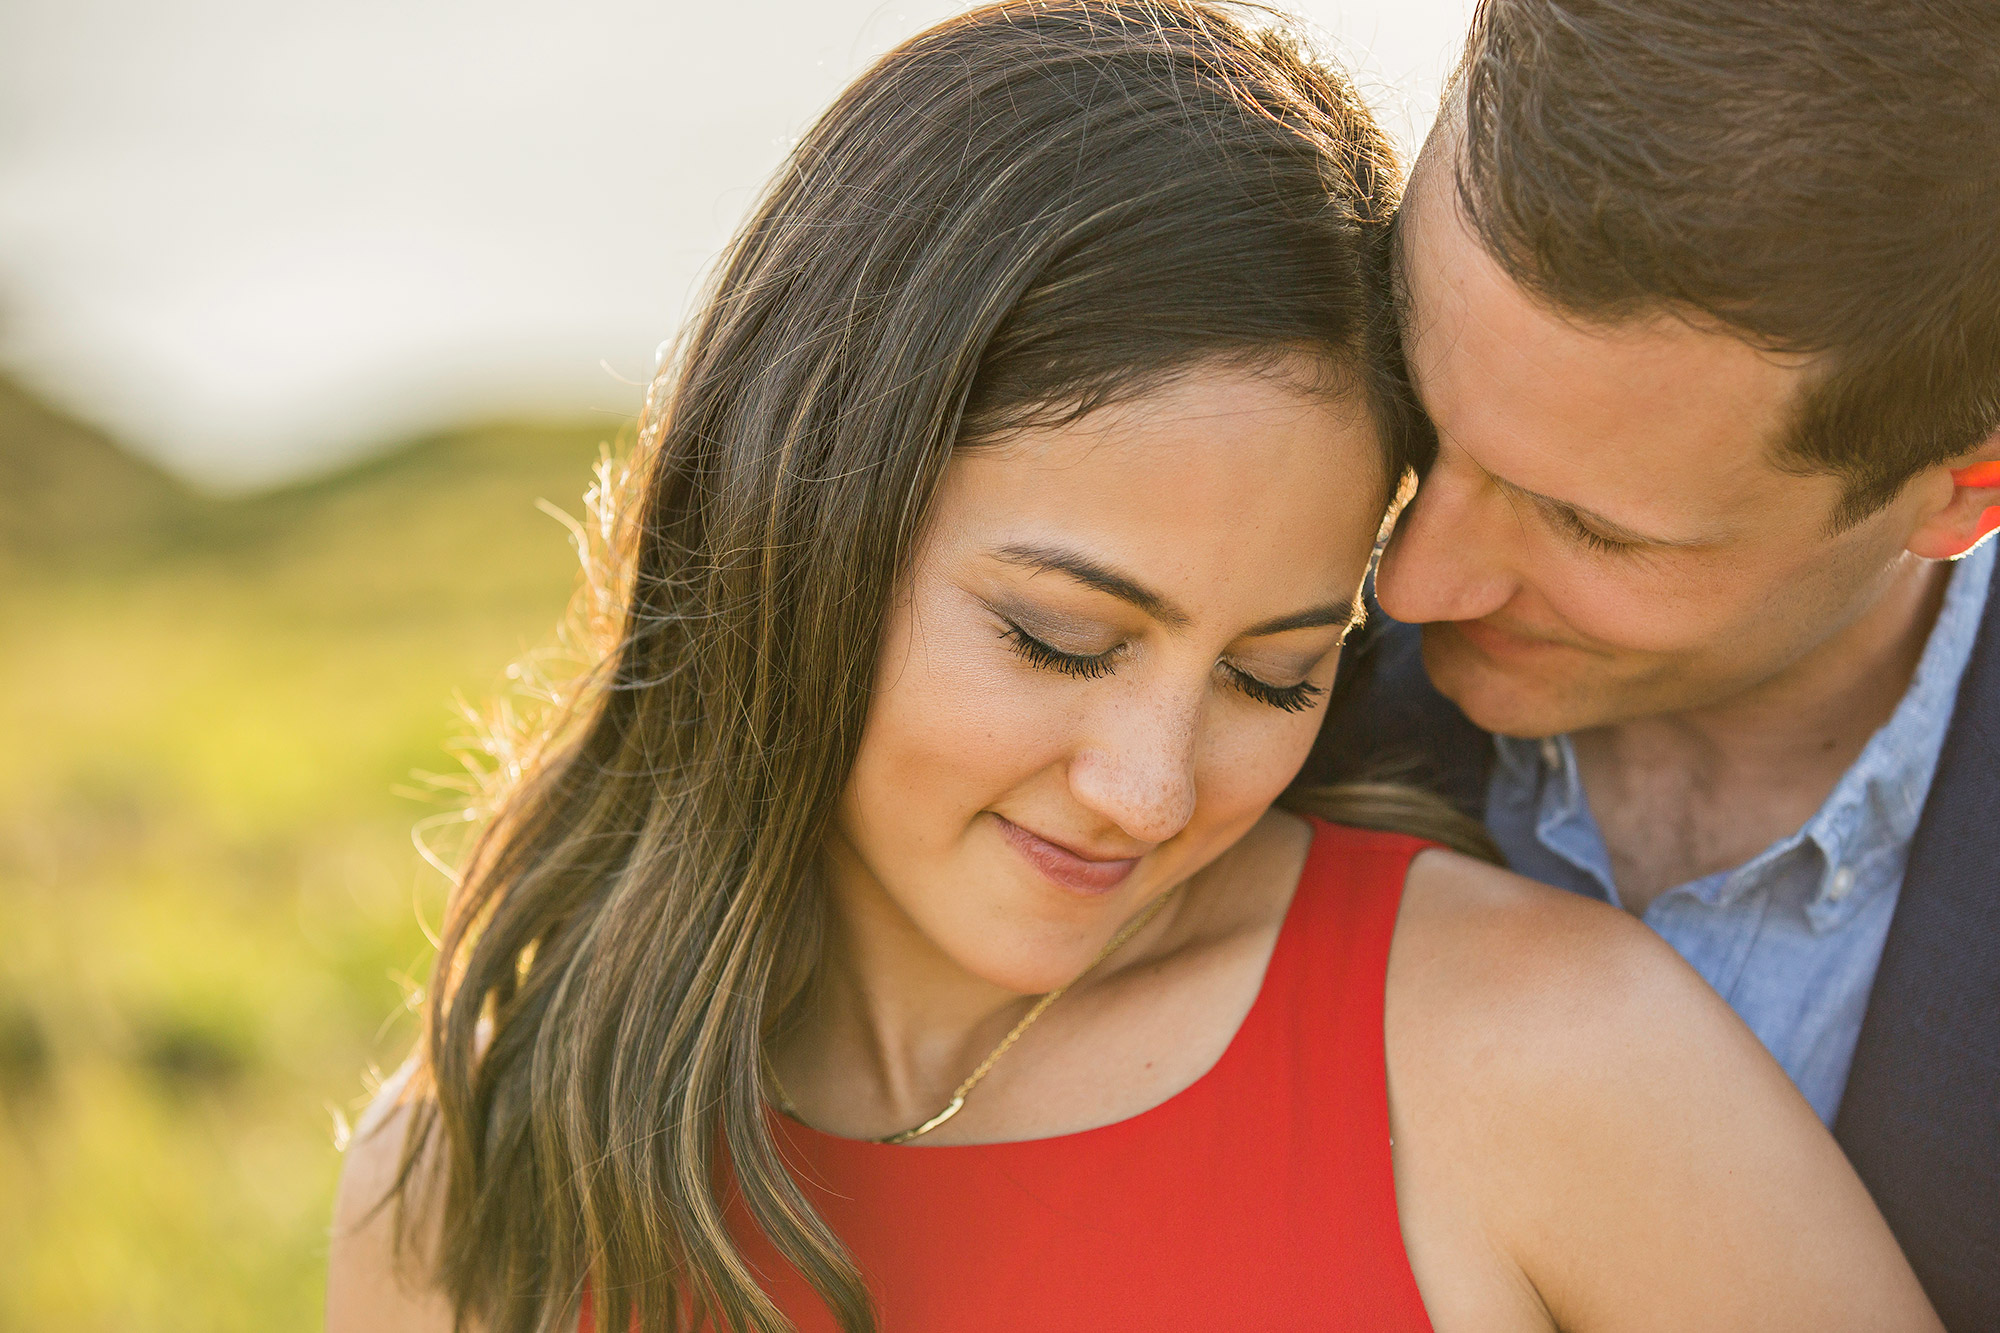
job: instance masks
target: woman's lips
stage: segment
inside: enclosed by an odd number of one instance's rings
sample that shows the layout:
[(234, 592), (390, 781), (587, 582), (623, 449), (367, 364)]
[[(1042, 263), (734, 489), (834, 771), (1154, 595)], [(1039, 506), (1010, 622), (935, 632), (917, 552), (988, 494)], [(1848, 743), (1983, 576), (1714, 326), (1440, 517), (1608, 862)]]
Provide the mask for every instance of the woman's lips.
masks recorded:
[(1001, 832), (1015, 849), (1041, 874), (1058, 885), (1073, 892), (1091, 895), (1104, 893), (1118, 885), (1131, 873), (1140, 858), (1094, 859), (1085, 857), (1026, 829), (1001, 816), (996, 816)]

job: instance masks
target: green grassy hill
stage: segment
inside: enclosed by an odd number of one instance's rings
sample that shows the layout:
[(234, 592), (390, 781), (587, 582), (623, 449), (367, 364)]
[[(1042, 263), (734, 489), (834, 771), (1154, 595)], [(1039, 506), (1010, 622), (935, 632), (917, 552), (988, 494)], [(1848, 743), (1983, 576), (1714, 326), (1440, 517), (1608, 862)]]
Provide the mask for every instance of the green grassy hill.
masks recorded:
[(117, 447), (101, 433), (50, 408), (14, 382), (0, 376), (0, 570), (27, 564), (53, 568), (58, 562), (94, 562), (107, 551), (126, 551), (164, 536), (177, 520), (191, 521), (208, 506), (167, 474)]
[(534, 506), (541, 497), (575, 513), (599, 447), (625, 428), (621, 421), (491, 425), (425, 439), (332, 477), (236, 501), (202, 498), (0, 381), (0, 931), (14, 946), (0, 953), (0, 1304), (0, 1329), (223, 1333), (317, 1328), (338, 1119), (356, 1107), (366, 1066), (399, 1058), (412, 1030), (399, 1002), (427, 962), (420, 913), (434, 920), (444, 885), (411, 850), (410, 826), (443, 807), (410, 799), (413, 771), (449, 771), (453, 694), (491, 695), (507, 662), (548, 640), (575, 578), (565, 530)]

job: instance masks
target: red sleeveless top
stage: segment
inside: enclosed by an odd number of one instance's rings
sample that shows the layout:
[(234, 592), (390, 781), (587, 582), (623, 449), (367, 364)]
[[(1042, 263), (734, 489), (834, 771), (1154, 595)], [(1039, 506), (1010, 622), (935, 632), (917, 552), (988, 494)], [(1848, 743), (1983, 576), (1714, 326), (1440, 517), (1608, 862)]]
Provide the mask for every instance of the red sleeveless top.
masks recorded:
[[(1387, 957), (1407, 869), (1422, 840), (1313, 821), (1314, 840), (1254, 1005), (1217, 1064), (1180, 1094), (1125, 1121), (1055, 1138), (983, 1145), (891, 1146), (838, 1138), (774, 1114), (779, 1143), (814, 1207), (844, 1241), (875, 1294), (883, 1333), (1160, 1333), (1167, 1330), (1321, 1330), (1360, 1333), (1431, 1333), (1404, 1251), (1392, 1177), (1383, 1024)], [(802, 1333), (833, 1333), (837, 1326), (819, 1299), (755, 1229), (739, 1201), (732, 1212), (739, 1244), (774, 1300)], [(587, 1299), (582, 1333), (595, 1330)]]

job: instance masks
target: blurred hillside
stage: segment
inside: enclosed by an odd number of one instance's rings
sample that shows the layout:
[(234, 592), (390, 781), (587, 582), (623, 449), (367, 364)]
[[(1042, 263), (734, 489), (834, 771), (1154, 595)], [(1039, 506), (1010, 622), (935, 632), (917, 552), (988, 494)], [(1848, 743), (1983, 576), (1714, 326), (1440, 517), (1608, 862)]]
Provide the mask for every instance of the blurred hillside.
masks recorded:
[(205, 507), (180, 484), (150, 464), (124, 452), (98, 432), (54, 411), (12, 381), (0, 376), (0, 559), (11, 565), (29, 563), (46, 566), (87, 558), (110, 545), (127, 549), (159, 539), (176, 518), (190, 518)]
[(547, 640), (574, 582), (566, 532), (533, 505), (539, 497), (576, 512), (598, 450), (624, 422), (493, 424), (418, 441), (341, 474), (237, 501), (204, 498), (0, 380), (0, 934), (0, 1228), (0, 1330), (224, 1333), (317, 1328), (338, 1114), (354, 1112), (367, 1065), (399, 1059), (412, 1031), (401, 1000), (427, 961), (419, 915), (434, 922), (444, 885), (411, 849), (410, 826), (447, 805), (411, 798), (414, 771), (449, 772), (454, 691), (475, 699), (497, 690), (506, 663)]

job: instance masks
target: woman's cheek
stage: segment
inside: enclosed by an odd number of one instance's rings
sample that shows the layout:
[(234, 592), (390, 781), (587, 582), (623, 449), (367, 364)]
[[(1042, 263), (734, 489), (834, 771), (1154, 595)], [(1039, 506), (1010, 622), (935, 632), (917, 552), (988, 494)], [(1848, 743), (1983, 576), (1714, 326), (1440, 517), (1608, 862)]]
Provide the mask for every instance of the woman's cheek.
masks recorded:
[(1259, 815), (1285, 790), (1305, 762), (1323, 715), (1320, 711), (1290, 715), (1267, 709), (1271, 718), (1250, 720), (1239, 717), (1216, 725), (1197, 773), (1198, 797), (1222, 818), (1240, 818), (1246, 814)]
[[(947, 635), (934, 624), (901, 637), (905, 651), (884, 655), (856, 770), (880, 799), (902, 801), (962, 824), (1062, 757), (1072, 705), (1065, 700), (1065, 681), (1025, 669), (994, 637), (968, 626)], [(951, 841), (957, 831), (937, 827), (924, 842)]]

